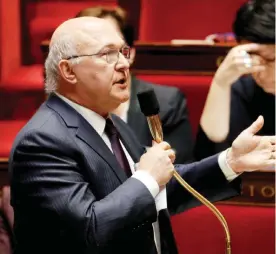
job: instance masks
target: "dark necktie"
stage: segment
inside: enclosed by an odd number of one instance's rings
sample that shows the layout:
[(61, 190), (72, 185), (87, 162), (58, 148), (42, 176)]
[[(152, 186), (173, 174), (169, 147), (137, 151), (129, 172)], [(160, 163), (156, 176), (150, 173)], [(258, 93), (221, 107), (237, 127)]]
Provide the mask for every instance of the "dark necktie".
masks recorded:
[(122, 169), (124, 169), (125, 172), (128, 177), (129, 177), (132, 175), (130, 167), (126, 156), (121, 145), (119, 138), (119, 134), (111, 119), (108, 118), (106, 121), (105, 131), (110, 140), (112, 149), (115, 156)]

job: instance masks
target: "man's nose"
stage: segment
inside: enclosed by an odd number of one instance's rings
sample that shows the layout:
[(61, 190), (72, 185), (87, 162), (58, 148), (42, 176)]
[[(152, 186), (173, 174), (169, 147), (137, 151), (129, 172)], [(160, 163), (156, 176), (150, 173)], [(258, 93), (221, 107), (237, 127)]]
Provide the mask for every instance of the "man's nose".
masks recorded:
[(119, 56), (118, 61), (115, 66), (115, 69), (118, 70), (125, 70), (129, 69), (130, 65), (129, 61), (120, 53)]

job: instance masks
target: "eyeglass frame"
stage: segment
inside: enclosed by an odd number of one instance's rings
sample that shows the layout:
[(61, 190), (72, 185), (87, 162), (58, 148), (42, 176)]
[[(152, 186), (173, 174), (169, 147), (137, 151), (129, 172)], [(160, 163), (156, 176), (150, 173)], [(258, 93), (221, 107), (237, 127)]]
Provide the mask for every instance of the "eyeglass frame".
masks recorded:
[[(65, 58), (65, 60), (69, 60), (82, 57), (89, 57), (99, 55), (106, 56), (106, 62), (110, 64), (117, 63), (119, 60), (119, 55), (122, 54), (125, 58), (125, 59), (129, 60), (130, 58), (130, 51), (131, 47), (127, 46), (123, 46), (122, 48), (118, 50), (119, 49), (110, 49), (109, 51), (105, 52), (100, 52), (93, 54), (74, 55), (69, 57)], [(116, 52), (117, 50), (117, 61), (110, 63), (108, 59), (109, 59), (108, 54), (111, 52)], [(127, 58), (122, 52), (122, 50), (124, 50), (127, 49), (128, 51)]]

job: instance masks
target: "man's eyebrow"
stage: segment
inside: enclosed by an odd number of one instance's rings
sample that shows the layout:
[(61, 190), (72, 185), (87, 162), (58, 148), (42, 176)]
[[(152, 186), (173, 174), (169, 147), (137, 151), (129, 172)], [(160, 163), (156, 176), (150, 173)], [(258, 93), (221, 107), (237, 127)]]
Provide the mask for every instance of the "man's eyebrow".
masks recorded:
[(122, 44), (114, 44), (112, 43), (105, 45), (102, 47), (101, 48), (99, 51), (100, 53), (103, 49), (108, 48), (109, 48), (113, 49), (111, 48), (115, 49), (119, 48), (120, 49), (128, 45), (124, 42), (120, 43)]

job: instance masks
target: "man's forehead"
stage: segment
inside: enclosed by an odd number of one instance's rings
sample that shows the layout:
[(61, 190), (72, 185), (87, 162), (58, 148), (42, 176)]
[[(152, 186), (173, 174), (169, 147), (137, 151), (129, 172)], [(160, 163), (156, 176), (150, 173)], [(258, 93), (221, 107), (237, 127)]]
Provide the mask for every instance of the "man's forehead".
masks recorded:
[(107, 47), (110, 48), (120, 48), (125, 45), (125, 42), (122, 37), (115, 29), (110, 29), (112, 30), (106, 29), (108, 30), (103, 30), (93, 33), (86, 33), (85, 40), (83, 35), (82, 38), (80, 37), (79, 37), (81, 41), (79, 42), (82, 44), (88, 44), (87, 46), (93, 47), (99, 49)]
[(98, 41), (111, 41), (111, 43), (117, 44), (120, 39), (120, 36), (114, 27), (110, 23), (103, 19), (91, 17), (82, 17), (80, 18), (75, 18), (67, 21), (61, 24), (54, 32), (51, 40), (52, 42), (61, 38), (65, 36), (68, 37), (73, 36), (80, 44), (82, 40), (84, 38), (90, 37), (90, 36)]

